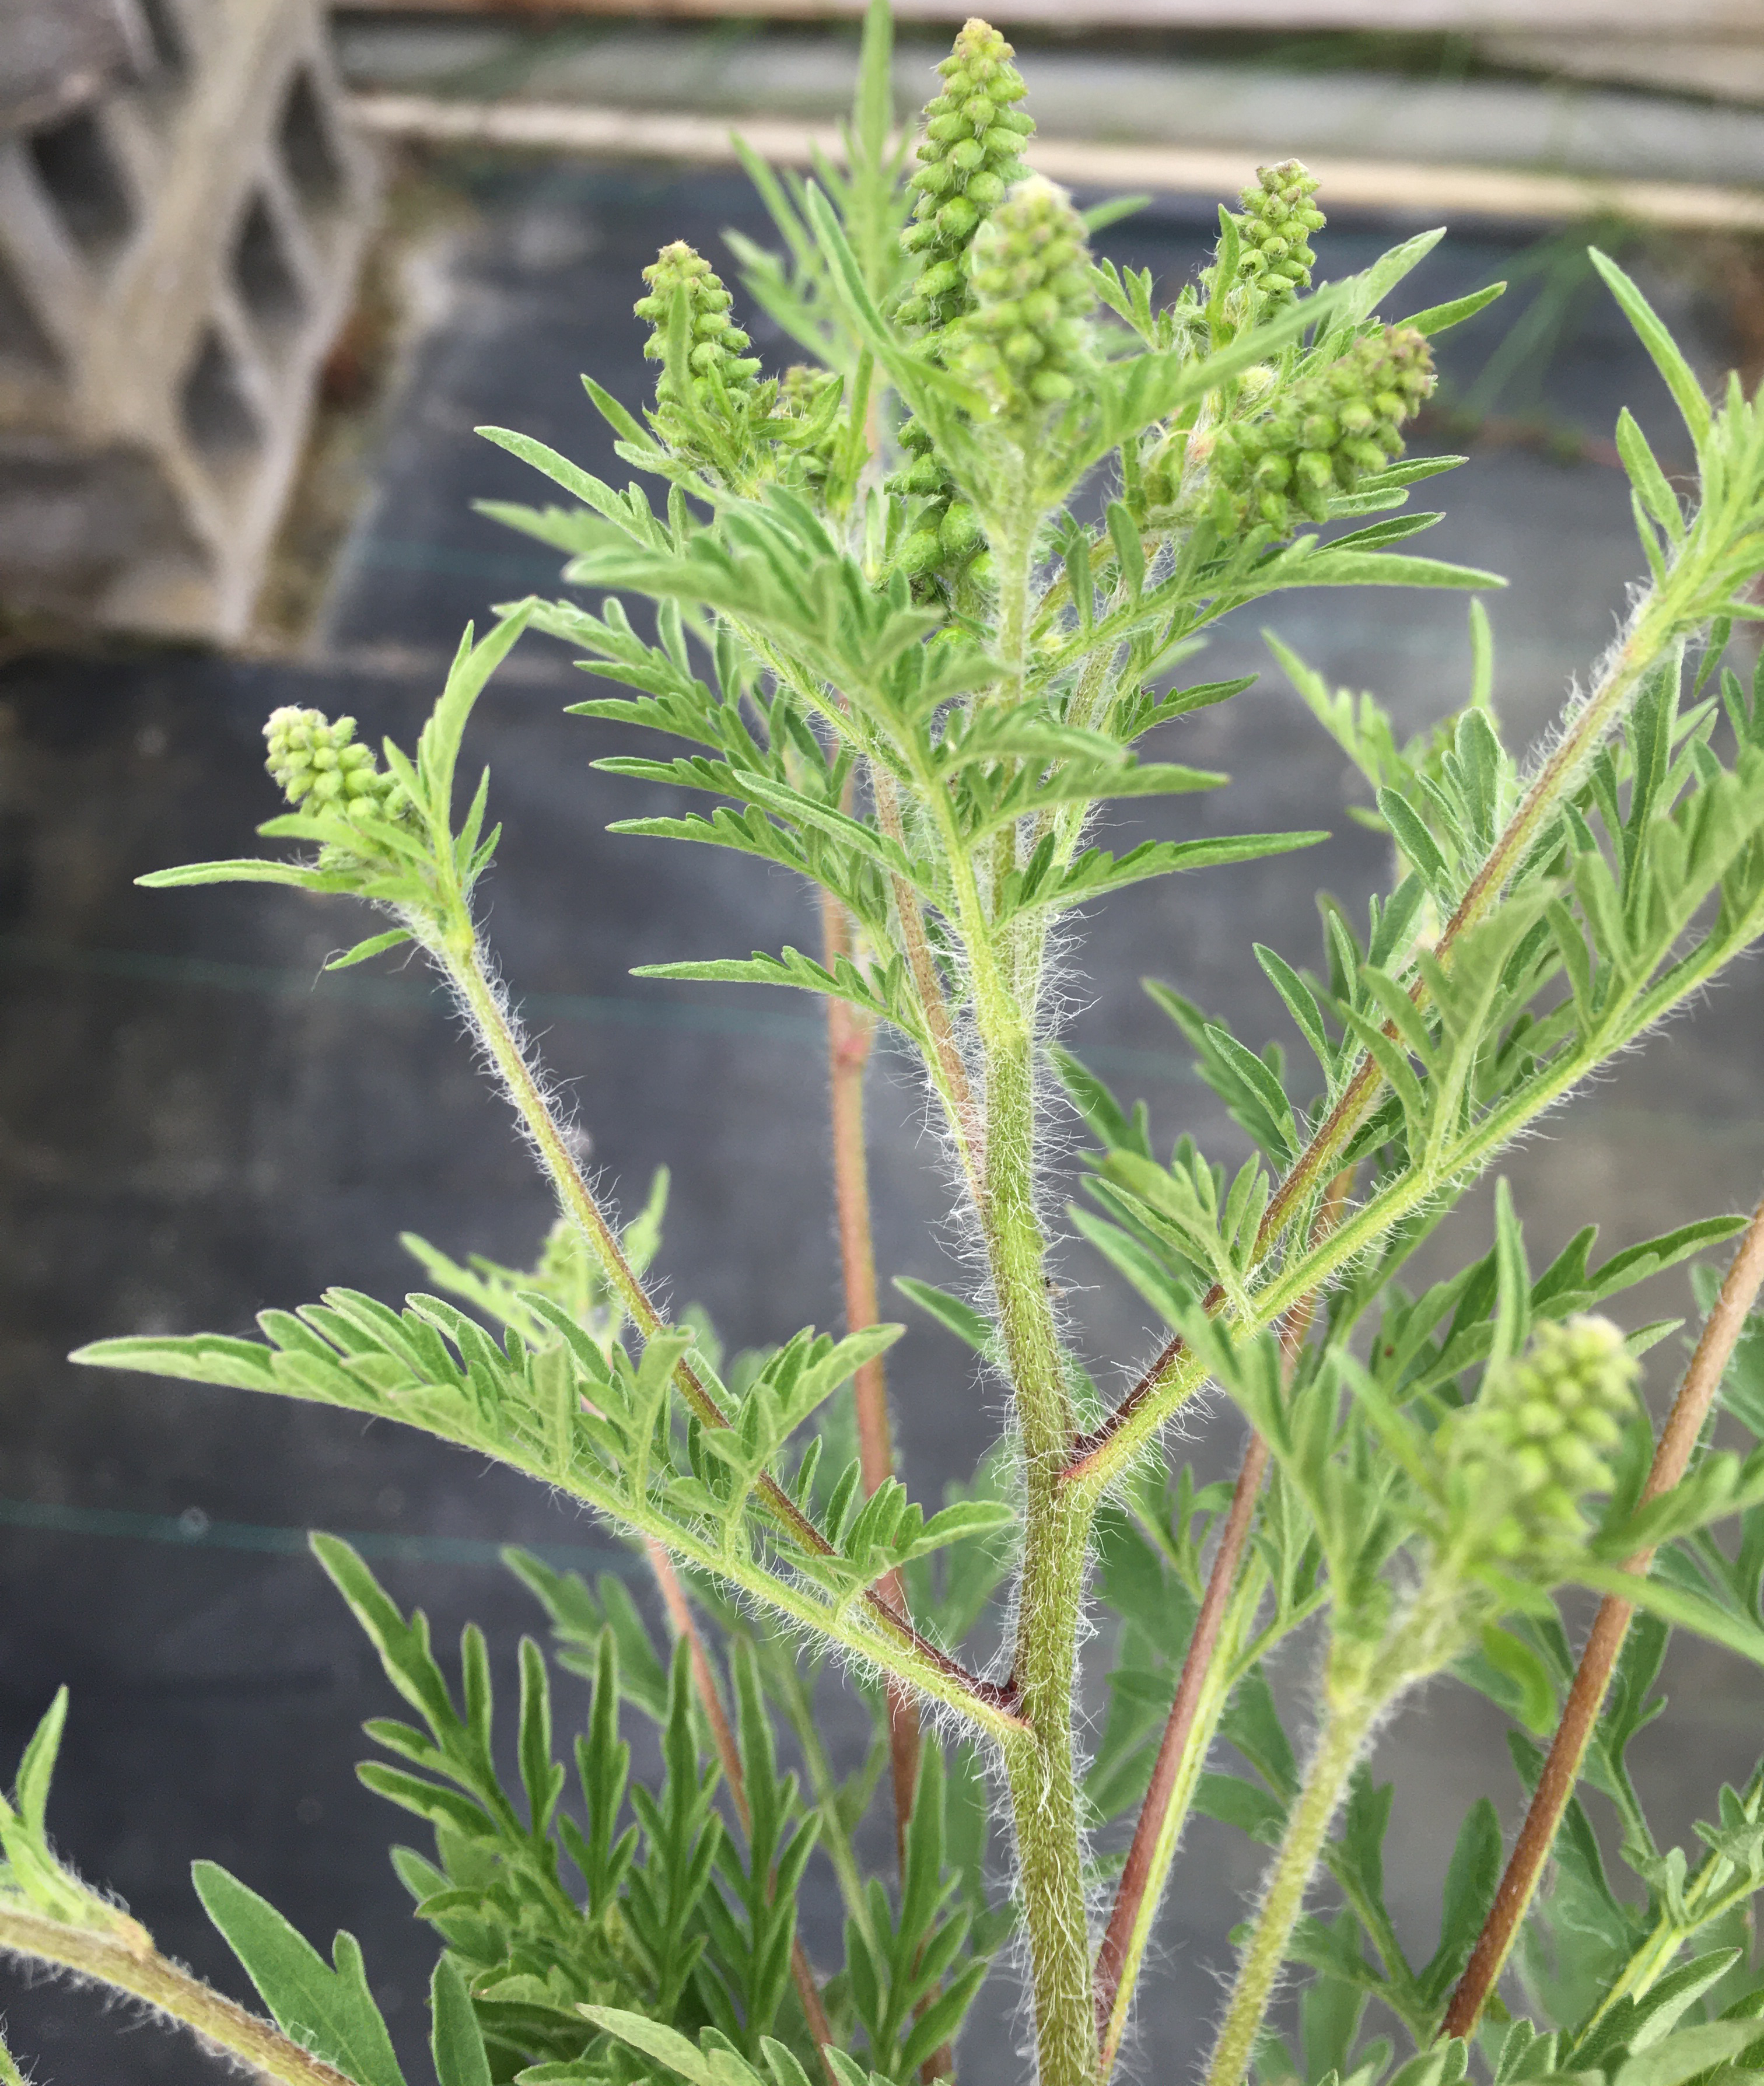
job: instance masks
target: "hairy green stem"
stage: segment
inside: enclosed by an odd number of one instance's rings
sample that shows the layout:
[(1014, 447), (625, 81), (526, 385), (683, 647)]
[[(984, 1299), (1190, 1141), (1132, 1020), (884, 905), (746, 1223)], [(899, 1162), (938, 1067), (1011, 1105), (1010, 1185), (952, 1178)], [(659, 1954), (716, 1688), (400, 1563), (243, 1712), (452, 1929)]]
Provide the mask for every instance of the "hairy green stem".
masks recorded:
[(1207, 2086), (1238, 2086), (1249, 2073), (1256, 2042), (1332, 1824), (1362, 1748), (1384, 1704), (1380, 1692), (1366, 1682), (1333, 1694), (1316, 1747), (1272, 1867), (1260, 1909), (1240, 1963), (1229, 2007), (1207, 2073)]
[(353, 2086), (346, 2075), (159, 1954), (143, 1929), (134, 1928), (139, 1939), (64, 1924), (14, 1905), (0, 1906), (0, 1949), (88, 1978), (142, 2002), (245, 2065), (258, 2078), (283, 2086)]
[(982, 1217), (1023, 1454), (1025, 1544), (1018, 1587), (1013, 1705), (1029, 1728), (1006, 1747), (1006, 1766), (1019, 1858), (1042, 2086), (1087, 2086), (1095, 2077), (1097, 2053), (1072, 1730), (1073, 1682), (1091, 1512), (1089, 1502), (1068, 1495), (1059, 1482), (1072, 1427), (1068, 1384), (1044, 1271), (1045, 1242), (1033, 1205), (1034, 1102), (1031, 1036), (1014, 1008), (982, 1011), (987, 1051), (987, 1195)]
[(1323, 1719), (1316, 1746), (1268, 1875), (1262, 1905), (1242, 1955), (1228, 2010), (1208, 2070), (1206, 2086), (1239, 2086), (1249, 2071), (1257, 2041), (1312, 1880), (1325, 1857), (1328, 1832), (1354, 1768), (1378, 1721), (1412, 1684), (1437, 1671), (1462, 1649), (1466, 1628), (1460, 1557), (1451, 1553), (1435, 1559), (1405, 1612), (1377, 1643), (1352, 1633), (1352, 1617), (1338, 1619), (1325, 1670)]

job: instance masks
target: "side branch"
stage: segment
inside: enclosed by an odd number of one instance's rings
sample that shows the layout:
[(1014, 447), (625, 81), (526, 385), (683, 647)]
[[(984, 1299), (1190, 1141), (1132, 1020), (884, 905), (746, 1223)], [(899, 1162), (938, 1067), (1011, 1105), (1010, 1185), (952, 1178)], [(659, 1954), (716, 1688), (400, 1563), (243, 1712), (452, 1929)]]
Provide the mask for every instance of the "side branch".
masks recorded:
[(127, 1921), (140, 1939), (78, 1927), (9, 1905), (0, 1908), (0, 1949), (91, 1979), (143, 2003), (247, 2067), (256, 2077), (283, 2086), (354, 2086), (346, 2075), (157, 1952), (144, 1930)]
[[(1447, 965), (1456, 941), (1495, 909), (1513, 874), (1621, 709), (1660, 647), (1652, 628), (1663, 608), (1657, 594), (1638, 621), (1606, 676), (1536, 776), (1468, 888), (1433, 949), (1436, 960)], [(1259, 1224), (1251, 1266), (1260, 1266), (1270, 1255), (1306, 1200), (1314, 1194), (1366, 1117), (1385, 1081), (1372, 1054), (1366, 1053), (1285, 1177), (1277, 1184)], [(1171, 1340), (1099, 1427), (1077, 1439), (1065, 1475), (1068, 1483), (1095, 1473), (1097, 1458), (1123, 1428), (1158, 1398), (1173, 1379), (1184, 1349), (1179, 1335)], [(1204, 1299), (1202, 1308), (1212, 1315), (1225, 1301), (1223, 1289), (1216, 1284)], [(1424, 980), (1417, 976), (1408, 988), (1411, 1000), (1421, 1006), (1427, 995)], [(1393, 1042), (1400, 1040), (1397, 1024), (1386, 1022), (1383, 1033)]]
[(1229, 1508), (1096, 1965), (1095, 1999), (1102, 2075), (1107, 2077), (1124, 2034), (1133, 1988), (1175, 1847), (1183, 1808), (1176, 1800), (1208, 1683), (1213, 1677), (1225, 1612), (1246, 1547), (1269, 1457), (1266, 1442), (1252, 1431)]
[[(630, 1317), (646, 1341), (665, 1330), (665, 1322), (621, 1249), (616, 1231), (599, 1204), (543, 1093), (484, 968), (481, 951), (474, 939), (466, 954), (449, 947), (439, 954), (569, 1216), (577, 1224)], [(935, 1672), (990, 1728), (1016, 1722), (1005, 1689), (978, 1678), (915, 1631), (873, 1586), (860, 1597), (877, 1633), (909, 1653), (911, 1664)], [(757, 1489), (767, 1510), (790, 1539), (813, 1555), (832, 1556), (834, 1547), (769, 1474), (761, 1476)], [(721, 1428), (731, 1424), (724, 1411), (686, 1357), (675, 1370), (675, 1381), (690, 1409), (708, 1426)]]
[[(1517, 1938), (1580, 1770), (1634, 1613), (1633, 1605), (1610, 1594), (1600, 1604), (1523, 1827), (1481, 1933), (1443, 2018), (1442, 2036), (1472, 2035)], [(1643, 1505), (1678, 1484), (1685, 1471), (1736, 1345), (1764, 1283), (1764, 1201), (1761, 1201), (1734, 1256), (1665, 1423), (1641, 1499)], [(1625, 1561), (1624, 1570), (1645, 1577), (1655, 1553), (1647, 1550)]]

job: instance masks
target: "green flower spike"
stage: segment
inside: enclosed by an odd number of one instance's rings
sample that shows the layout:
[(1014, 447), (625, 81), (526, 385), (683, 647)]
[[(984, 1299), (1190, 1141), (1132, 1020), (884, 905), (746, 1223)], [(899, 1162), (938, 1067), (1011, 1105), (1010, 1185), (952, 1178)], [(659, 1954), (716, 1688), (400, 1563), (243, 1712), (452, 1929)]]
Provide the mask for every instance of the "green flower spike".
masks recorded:
[(404, 803), (403, 786), (392, 777), (378, 773), (372, 750), (356, 739), (356, 720), (347, 716), (331, 722), (317, 710), (284, 706), (273, 712), (263, 728), (268, 747), (266, 768), (296, 810), (347, 819), (360, 825), (398, 815)]
[(901, 236), (905, 251), (921, 257), (922, 266), (896, 315), (903, 326), (940, 331), (969, 304), (962, 258), (978, 228), (1026, 172), (1019, 156), (1033, 121), (1013, 106), (1026, 92), (1024, 81), (1012, 63), (1013, 47), (985, 21), (973, 17), (957, 35), (951, 55), (940, 64), (944, 90), (926, 104), (918, 155), (921, 164), (909, 185), (915, 194), (914, 219)]
[[(694, 402), (706, 413), (719, 413), (724, 400), (742, 406), (749, 401), (761, 364), (744, 354), (751, 339), (729, 317), (733, 296), (705, 260), (685, 241), (675, 241), (662, 249), (656, 262), (642, 271), (651, 291), (633, 305), (634, 314), (650, 322), (654, 330), (644, 349), (646, 359), (664, 360), (672, 302), (676, 290), (684, 290), (688, 304), (688, 359)], [(657, 398), (662, 407), (675, 402), (671, 377), (664, 371), (658, 382)]]
[[(1309, 286), (1315, 256), (1308, 243), (1310, 235), (1324, 227), (1327, 218), (1311, 200), (1319, 184), (1299, 161), (1293, 160), (1258, 169), (1257, 180), (1242, 190), (1242, 213), (1232, 213), (1240, 245), (1235, 273), (1237, 283), (1255, 291), (1265, 302), (1275, 305), (1289, 301)], [(1216, 279), (1216, 265), (1203, 274), (1201, 282), (1210, 295)]]
[[(984, 20), (972, 17), (957, 35), (950, 56), (939, 65), (944, 88), (925, 105), (918, 153), (920, 165), (910, 185), (915, 195), (914, 221), (901, 232), (902, 248), (921, 260), (920, 270), (894, 314), (899, 325), (924, 337), (935, 354), (948, 346), (952, 324), (974, 303), (966, 262), (975, 232), (1027, 172), (1019, 155), (1034, 123), (1016, 107), (1026, 89), (1012, 62), (1013, 47)], [(888, 481), (888, 488), (923, 501), (896, 560), (923, 596), (985, 577), (986, 539), (974, 509), (961, 498), (926, 431), (910, 419), (899, 432), (908, 460)]]
[(1020, 420), (1072, 397), (1089, 357), (1089, 317), (1095, 304), (1085, 226), (1065, 191), (1043, 178), (1033, 177), (1019, 185), (973, 240), (968, 262), (974, 305), (952, 327), (950, 362), (989, 394), (999, 415)]
[(1636, 1366), (1617, 1326), (1600, 1317), (1541, 1323), (1524, 1358), (1489, 1376), (1474, 1404), (1449, 1417), (1439, 1430), (1452, 1505), (1467, 1530), (1499, 1560), (1546, 1559), (1579, 1543), (1586, 1534), (1581, 1499), (1612, 1488), (1611, 1457), (1636, 1411)]
[(1414, 328), (1404, 326), (1365, 336), (1327, 368), (1293, 386), (1271, 411), (1257, 418), (1229, 423), (1218, 431), (1211, 451), (1211, 513), (1223, 534), (1234, 535), (1263, 523), (1281, 535), (1296, 527), (1299, 514), (1319, 522), (1327, 518), (1331, 498), (1353, 491), (1363, 475), (1383, 470), (1404, 450), (1400, 428), (1432, 392), (1435, 379), (1427, 339)]

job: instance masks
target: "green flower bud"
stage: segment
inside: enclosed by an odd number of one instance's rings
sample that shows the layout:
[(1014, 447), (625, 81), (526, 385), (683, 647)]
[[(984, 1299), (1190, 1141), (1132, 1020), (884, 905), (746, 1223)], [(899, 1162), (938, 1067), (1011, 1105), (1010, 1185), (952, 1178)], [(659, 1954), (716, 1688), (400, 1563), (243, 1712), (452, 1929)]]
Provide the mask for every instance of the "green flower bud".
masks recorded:
[(898, 489), (909, 494), (927, 497), (935, 497), (945, 492), (948, 484), (948, 475), (941, 460), (933, 455), (917, 457), (908, 467), (897, 475), (893, 482)]
[(1072, 395), (1088, 359), (1087, 320), (1094, 306), (1085, 227), (1063, 189), (1036, 177), (1018, 185), (974, 238), (968, 258), (974, 306), (952, 326), (945, 347), (949, 361), (988, 393), (999, 415), (1021, 421)]
[[(1315, 256), (1307, 242), (1309, 233), (1323, 228), (1327, 220), (1311, 200), (1319, 184), (1297, 160), (1259, 169), (1256, 181), (1242, 190), (1242, 213), (1231, 213), (1238, 237), (1236, 284), (1248, 287), (1263, 304), (1288, 302), (1309, 286)], [(1216, 283), (1218, 262), (1200, 277), (1204, 290), (1210, 296)]]
[(938, 530), (927, 522), (914, 530), (903, 542), (896, 558), (898, 567), (912, 579), (927, 578), (936, 572), (945, 559)]
[(356, 740), (356, 720), (347, 716), (331, 722), (321, 711), (288, 706), (274, 711), (263, 728), (269, 752), (265, 766), (295, 809), (318, 815), (343, 818), (361, 826), (401, 815), (408, 806), (403, 787), (394, 777), (379, 773), (372, 750)]
[(1455, 1518), (1497, 1560), (1544, 1563), (1581, 1541), (1587, 1530), (1580, 1502), (1588, 1494), (1608, 1492), (1613, 1484), (1612, 1456), (1621, 1441), (1624, 1424), (1636, 1415), (1636, 1366), (1617, 1328), (1603, 1318), (1579, 1317), (1562, 1323), (1543, 1322), (1522, 1360), (1489, 1375), (1475, 1403), (1448, 1417), (1434, 1438), (1444, 1461), (1448, 1496)]
[(939, 545), (945, 559), (957, 564), (965, 563), (982, 547), (986, 539), (976, 511), (970, 504), (957, 499), (944, 511), (938, 531)]
[(1364, 336), (1326, 370), (1305, 379), (1261, 415), (1221, 427), (1212, 453), (1208, 505), (1215, 524), (1228, 536), (1263, 523), (1284, 535), (1297, 526), (1300, 517), (1326, 520), (1332, 497), (1353, 491), (1362, 475), (1382, 470), (1403, 453), (1400, 429), (1430, 394), (1435, 381), (1428, 342), (1416, 329), (1405, 327)]

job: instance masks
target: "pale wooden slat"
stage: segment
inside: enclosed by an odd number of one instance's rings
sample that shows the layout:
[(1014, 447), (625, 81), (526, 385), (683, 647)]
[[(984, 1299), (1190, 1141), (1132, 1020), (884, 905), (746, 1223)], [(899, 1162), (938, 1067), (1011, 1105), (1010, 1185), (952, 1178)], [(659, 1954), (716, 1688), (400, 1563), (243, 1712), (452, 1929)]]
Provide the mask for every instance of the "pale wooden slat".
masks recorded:
[[(1585, 31), (1605, 35), (1658, 35), (1668, 21), (1674, 40), (1729, 36), (1752, 41), (1764, 40), (1764, 0), (999, 0), (991, 14), (1000, 25), (1099, 32), (1112, 29), (1190, 29), (1366, 30), (1423, 34)], [(782, 22), (858, 19), (864, 0), (330, 0), (337, 12), (455, 13), (535, 20), (570, 15), (656, 20), (748, 16)], [(974, 11), (970, 0), (895, 0), (894, 15), (900, 23), (959, 23)]]
[[(1406, 215), (1557, 220), (1611, 214), (1667, 228), (1764, 232), (1764, 194), (1735, 187), (1660, 181), (1601, 181), (1475, 167), (1328, 158), (1309, 161), (1327, 205), (1386, 210), (1400, 196)], [(733, 162), (728, 119), (692, 112), (641, 111), (534, 103), (475, 103), (422, 96), (358, 95), (352, 105), (362, 129), (389, 138), (616, 158), (657, 159), (714, 164)], [(1034, 139), (1028, 156), (1037, 170), (1076, 187), (1231, 197), (1252, 173), (1258, 160), (1280, 156), (1272, 142), (1263, 154), (1208, 148), (1102, 144), (1043, 137)], [(769, 117), (743, 119), (742, 136), (773, 164), (807, 166), (815, 149), (837, 158), (842, 150), (837, 130)]]
[(1643, 37), (1540, 36), (1503, 32), (1479, 39), (1479, 47), (1486, 57), (1519, 69), (1603, 84), (1636, 85), (1656, 91), (1689, 92), (1725, 101), (1764, 104), (1764, 32), (1751, 40), (1715, 38), (1651, 40)]

